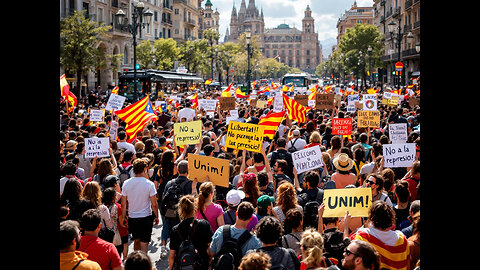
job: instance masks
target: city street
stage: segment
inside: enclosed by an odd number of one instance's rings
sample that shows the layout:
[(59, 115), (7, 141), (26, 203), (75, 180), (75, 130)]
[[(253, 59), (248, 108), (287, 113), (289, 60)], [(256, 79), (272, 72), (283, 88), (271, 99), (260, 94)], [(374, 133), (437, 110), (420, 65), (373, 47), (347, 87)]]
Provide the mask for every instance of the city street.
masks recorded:
[[(151, 241), (149, 245), (148, 252), (149, 257), (152, 261), (152, 265), (158, 270), (163, 270), (168, 269), (168, 255), (161, 259), (160, 256), (161, 234), (162, 226), (163, 226), (162, 221), (160, 218), (159, 223), (159, 224), (153, 227)], [(132, 240), (130, 240), (129, 243), (129, 253), (130, 253), (134, 250), (133, 247), (134, 245)], [(167, 241), (167, 247), (168, 245), (169, 241), (168, 243)]]

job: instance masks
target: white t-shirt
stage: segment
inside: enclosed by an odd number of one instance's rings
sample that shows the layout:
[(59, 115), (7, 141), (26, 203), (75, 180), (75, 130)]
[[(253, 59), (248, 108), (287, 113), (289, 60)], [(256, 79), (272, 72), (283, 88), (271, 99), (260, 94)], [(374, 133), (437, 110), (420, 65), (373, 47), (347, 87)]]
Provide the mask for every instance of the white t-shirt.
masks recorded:
[(291, 138), (286, 147), (286, 149), (289, 149), (295, 141), (295, 143), (294, 145), (298, 152), (298, 150), (300, 150), (304, 149), (305, 145), (307, 144), (305, 140), (301, 138)]
[(182, 108), (178, 113), (177, 118), (178, 118), (180, 122), (182, 118), (186, 118), (186, 121), (192, 121), (195, 116), (195, 110), (194, 110), (190, 108)]
[(129, 217), (134, 218), (140, 218), (150, 216), (152, 212), (150, 197), (156, 195), (156, 190), (153, 182), (143, 177), (133, 177), (124, 181), (122, 188), (122, 195), (127, 197), (128, 205), (128, 209)]
[(126, 142), (117, 142), (117, 148), (119, 149), (121, 148), (132, 151), (135, 155), (136, 153), (135, 148), (133, 144)]

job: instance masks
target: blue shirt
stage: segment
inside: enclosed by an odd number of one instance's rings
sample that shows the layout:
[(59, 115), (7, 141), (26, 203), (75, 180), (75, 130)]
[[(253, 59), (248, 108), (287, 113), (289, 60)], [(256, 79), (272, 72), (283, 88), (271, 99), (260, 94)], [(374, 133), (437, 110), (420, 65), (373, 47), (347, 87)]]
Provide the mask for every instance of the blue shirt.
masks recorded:
[[(210, 248), (211, 252), (216, 253), (221, 249), (223, 242), (223, 229), (224, 225), (218, 228), (215, 232), (212, 238), (212, 243), (211, 241)], [(254, 235), (252, 235), (242, 248), (242, 256), (244, 256), (248, 250), (260, 248), (262, 245), (260, 240)], [(230, 234), (232, 238), (237, 239), (241, 236), (241, 234), (247, 229), (238, 229), (232, 226), (230, 228)]]

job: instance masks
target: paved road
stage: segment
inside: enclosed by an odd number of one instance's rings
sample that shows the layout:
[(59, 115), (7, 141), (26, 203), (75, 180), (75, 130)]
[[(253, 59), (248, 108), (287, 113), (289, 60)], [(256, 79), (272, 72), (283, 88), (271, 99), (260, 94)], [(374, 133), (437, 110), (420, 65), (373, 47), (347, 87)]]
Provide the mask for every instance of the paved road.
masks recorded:
[[(163, 270), (168, 269), (168, 255), (160, 260), (160, 252), (161, 236), (162, 224), (162, 220), (160, 219), (158, 225), (153, 227), (151, 241), (148, 248), (148, 254), (151, 260), (154, 267), (158, 270)], [(134, 250), (133, 247), (133, 241), (130, 240), (129, 244), (129, 248), (128, 252), (130, 253)], [(169, 243), (167, 240), (167, 247)]]

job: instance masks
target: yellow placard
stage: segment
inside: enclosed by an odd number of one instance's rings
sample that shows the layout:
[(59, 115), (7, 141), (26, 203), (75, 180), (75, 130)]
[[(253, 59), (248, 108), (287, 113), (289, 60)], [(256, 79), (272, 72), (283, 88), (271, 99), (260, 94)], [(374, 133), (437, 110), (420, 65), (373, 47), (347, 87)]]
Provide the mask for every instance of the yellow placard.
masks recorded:
[(374, 111), (359, 110), (357, 113), (358, 118), (357, 123), (357, 127), (379, 127), (380, 125), (380, 113), (378, 110)]
[(350, 188), (348, 189), (328, 189), (324, 190), (324, 195), (323, 202), (325, 206), (323, 217), (344, 217), (347, 209), (352, 217), (368, 217), (368, 210), (372, 202), (372, 195), (371, 188)]
[(204, 182), (206, 176), (209, 176), (209, 181), (216, 185), (225, 187), (229, 187), (229, 183), (230, 165), (229, 160), (192, 154), (188, 154), (188, 179), (193, 180), (197, 178), (198, 182)]
[(200, 142), (202, 130), (202, 123), (201, 119), (196, 121), (186, 122), (175, 123), (174, 126), (175, 142), (177, 146), (181, 145), (196, 144)]
[(261, 152), (262, 143), (263, 143), (264, 126), (257, 125), (253, 124), (230, 121), (229, 123), (225, 147), (256, 152)]

